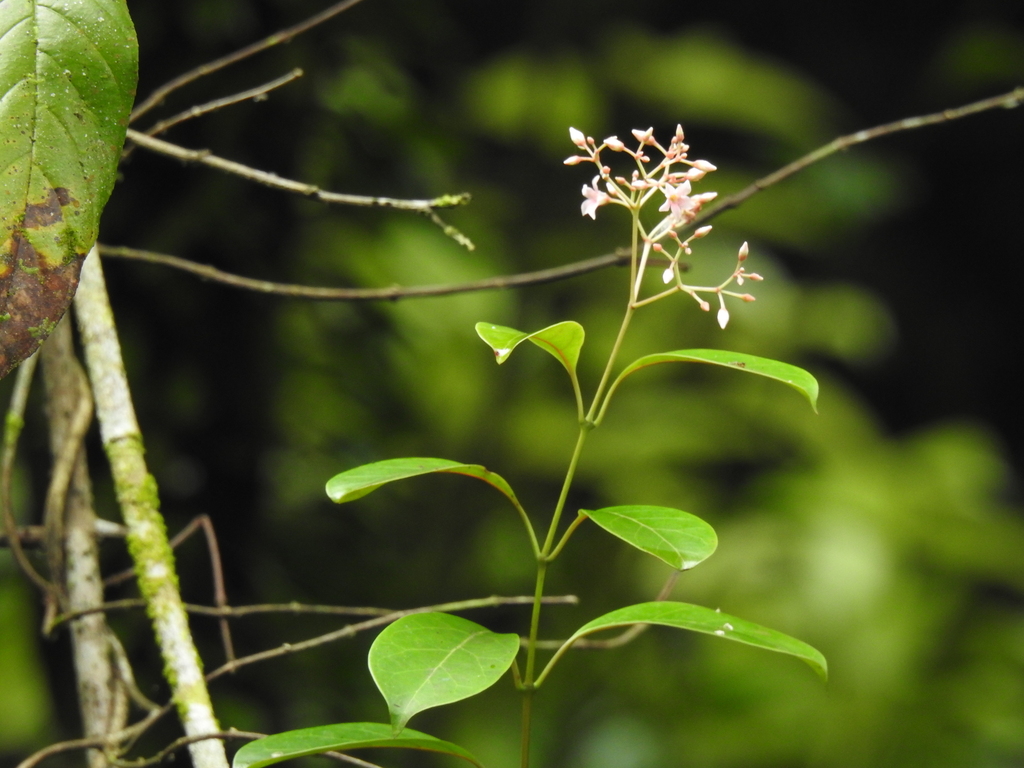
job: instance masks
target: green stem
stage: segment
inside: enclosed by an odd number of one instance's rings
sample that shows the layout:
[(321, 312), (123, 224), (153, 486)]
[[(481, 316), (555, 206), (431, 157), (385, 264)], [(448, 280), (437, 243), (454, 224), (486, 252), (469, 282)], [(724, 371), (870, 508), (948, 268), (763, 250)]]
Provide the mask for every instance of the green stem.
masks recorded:
[(521, 768), (529, 768), (529, 763), (531, 722), (532, 697), (533, 690), (526, 690), (523, 695), (521, 737)]
[(579, 514), (575, 520), (571, 523), (556, 546), (547, 558), (548, 562), (550, 562), (557, 558), (560, 553), (577, 527), (589, 518), (585, 515)]

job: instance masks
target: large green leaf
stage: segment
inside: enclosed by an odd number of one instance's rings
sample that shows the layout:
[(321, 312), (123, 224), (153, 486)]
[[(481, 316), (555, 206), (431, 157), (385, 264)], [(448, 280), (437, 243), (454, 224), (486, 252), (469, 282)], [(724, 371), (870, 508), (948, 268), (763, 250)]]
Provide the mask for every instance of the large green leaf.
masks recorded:
[(518, 502), (512, 489), (503, 478), (479, 465), (466, 464), (438, 458), (402, 458), (382, 461), (360, 466), (341, 473), (330, 479), (326, 486), (327, 495), (336, 503), (345, 503), (365, 496), (383, 485), (394, 481), (432, 473), (449, 473), (466, 475), (480, 479), (496, 488), (518, 507)]
[(481, 322), (476, 324), (476, 330), (481, 339), (491, 347), (495, 354), (498, 364), (503, 363), (517, 346), (524, 341), (528, 340), (545, 350), (561, 362), (571, 376), (575, 376), (575, 370), (585, 335), (583, 327), (574, 321), (565, 321), (547, 327), (533, 333), (526, 333), (507, 327)]
[(375, 640), (369, 652), (369, 667), (374, 680), (388, 704), (394, 733), (399, 733), (412, 716), (423, 710), (468, 698), (490, 687), (509, 669), (520, 647), (519, 637), (515, 634), (497, 634), (464, 618), (442, 613), (422, 613), (404, 617), (385, 628)]
[(796, 389), (805, 396), (815, 411), (818, 394), (818, 383), (810, 373), (798, 367), (778, 361), (746, 354), (721, 350), (691, 349), (649, 355), (636, 360), (621, 372), (610, 389), (606, 404), (623, 379), (638, 370), (656, 364), (679, 362), (691, 362), (712, 364), (762, 376), (782, 382)]
[(639, 549), (661, 559), (677, 570), (690, 569), (709, 557), (715, 551), (718, 541), (714, 529), (702, 519), (689, 513), (672, 508), (657, 506), (630, 505), (612, 507), (595, 510), (581, 510), (581, 514), (588, 516), (601, 527)]
[(456, 745), (410, 729), (394, 737), (390, 725), (374, 723), (343, 723), (308, 728), (280, 733), (248, 743), (239, 749), (232, 761), (233, 768), (259, 768), (285, 760), (332, 751), (345, 751), (364, 748), (381, 748), (385, 747), (415, 749), (451, 754), (480, 767), (479, 762), (467, 751)]
[(112, 190), (137, 80), (137, 40), (124, 0), (1, 0), (0, 5), (0, 377), (33, 352), (61, 318), (74, 295), (82, 262), (97, 238), (99, 216)]
[(823, 679), (827, 679), (827, 662), (821, 653), (808, 644), (784, 634), (745, 620), (701, 606), (676, 602), (661, 601), (644, 603), (626, 607), (604, 615), (587, 623), (567, 640), (565, 646), (569, 646), (579, 638), (606, 629), (636, 624), (655, 624), (696, 631), (768, 650), (791, 655), (808, 663)]

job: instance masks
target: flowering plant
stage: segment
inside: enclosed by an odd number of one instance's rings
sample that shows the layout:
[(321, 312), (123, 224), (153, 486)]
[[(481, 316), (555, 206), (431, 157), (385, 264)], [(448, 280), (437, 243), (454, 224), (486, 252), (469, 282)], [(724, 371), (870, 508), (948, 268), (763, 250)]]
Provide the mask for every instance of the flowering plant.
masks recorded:
[[(577, 405), (578, 435), (558, 497), (541, 536), (508, 481), (483, 466), (436, 458), (391, 459), (348, 469), (327, 482), (327, 495), (338, 504), (357, 500), (390, 482), (433, 473), (455, 473), (484, 481), (504, 496), (523, 524), (537, 573), (527, 633), (496, 633), (472, 621), (437, 611), (409, 613), (382, 630), (369, 651), (369, 669), (389, 708), (390, 723), (345, 723), (287, 732), (246, 744), (234, 757), (234, 768), (256, 768), (301, 755), (366, 747), (406, 747), (447, 753), (480, 765), (464, 748), (405, 727), (422, 710), (468, 698), (490, 687), (508, 672), (522, 697), (521, 767), (529, 766), (532, 700), (563, 656), (574, 647), (601, 646), (585, 637), (609, 629), (626, 628), (613, 645), (629, 640), (652, 624), (702, 633), (800, 658), (824, 678), (828, 669), (822, 653), (795, 638), (714, 609), (668, 599), (680, 573), (698, 565), (714, 553), (718, 543), (714, 529), (701, 518), (679, 509), (639, 504), (580, 510), (564, 530), (561, 521), (587, 437), (603, 420), (613, 395), (628, 376), (649, 366), (670, 362), (711, 364), (773, 379), (795, 388), (815, 407), (819, 385), (809, 373), (788, 364), (746, 354), (710, 349), (687, 349), (646, 355), (623, 367), (612, 380), (624, 336), (636, 310), (675, 293), (687, 293), (707, 312), (711, 305), (702, 295), (718, 296), (718, 324), (724, 329), (730, 319), (725, 297), (753, 301), (754, 297), (726, 289), (761, 277), (743, 268), (750, 251), (745, 241), (739, 248), (735, 268), (725, 281), (712, 287), (684, 284), (680, 257), (691, 254), (691, 243), (710, 234), (711, 226), (702, 226), (685, 237), (681, 234), (716, 193), (692, 194), (692, 184), (716, 169), (709, 161), (689, 159), (681, 126), (665, 149), (649, 130), (632, 132), (639, 145), (633, 151), (613, 135), (600, 144), (573, 128), (569, 138), (585, 154), (568, 157), (565, 164), (594, 163), (599, 172), (583, 190), (582, 214), (595, 219), (598, 208), (618, 204), (631, 212), (631, 266), (628, 299), (620, 329), (588, 408), (576, 370), (585, 335), (582, 325), (567, 320), (530, 333), (490, 323), (477, 323), (476, 331), (502, 364), (523, 341), (530, 341), (556, 358), (570, 377)], [(630, 545), (666, 563), (670, 573), (657, 599), (628, 606), (592, 619), (563, 641), (539, 640), (546, 572), (566, 547), (575, 531), (589, 520)], [(630, 156), (636, 165), (629, 178), (614, 174), (601, 157), (605, 150)], [(647, 266), (663, 262), (662, 288), (647, 297), (642, 294)], [(658, 211), (665, 214), (649, 229), (642, 224), (640, 213), (652, 200), (661, 201)], [(549, 647), (555, 651), (541, 668), (538, 654)], [(652, 168), (654, 151), (663, 156)]]

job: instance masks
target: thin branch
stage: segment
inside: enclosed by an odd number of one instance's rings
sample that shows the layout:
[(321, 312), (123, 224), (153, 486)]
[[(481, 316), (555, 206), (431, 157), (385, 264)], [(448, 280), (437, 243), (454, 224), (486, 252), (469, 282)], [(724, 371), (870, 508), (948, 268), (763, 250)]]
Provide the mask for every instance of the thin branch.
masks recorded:
[(24, 422), (24, 415), (33, 376), (39, 357), (34, 354), (20, 364), (5, 420), (3, 440), (3, 452), (0, 461), (0, 503), (5, 531), (8, 532), (7, 541), (17, 564), (22, 571), (44, 594), (51, 595), (56, 588), (40, 574), (29, 561), (22, 548), (15, 521), (11, 495), (12, 476), (17, 444)]
[(232, 274), (175, 256), (120, 246), (98, 245), (100, 253), (104, 256), (148, 262), (186, 271), (205, 279), (242, 289), (286, 297), (328, 301), (374, 301), (443, 296), (476, 291), (509, 289), (552, 282), (614, 266), (628, 265), (630, 258), (629, 249), (620, 249), (613, 253), (553, 268), (509, 276), (500, 276), (463, 283), (426, 286), (375, 288), (367, 289), (314, 287), (260, 280)]
[[(172, 550), (176, 548), (198, 530), (203, 530), (210, 558), (214, 588), (214, 603), (221, 609), (228, 607), (219, 548), (212, 521), (208, 515), (199, 515), (191, 521), (168, 542)], [(220, 630), (227, 660), (234, 658), (234, 652), (227, 620), (222, 618)], [(104, 580), (104, 586), (112, 586), (131, 579), (135, 574), (133, 569), (129, 568)], [(68, 620), (66, 615), (62, 620)]]
[(218, 59), (202, 65), (175, 78), (157, 89), (134, 109), (130, 117), (131, 123), (161, 103), (169, 94), (198, 79), (279, 44), (286, 42), (316, 26), (325, 22), (360, 2), (360, 0), (343, 0), (297, 24), (279, 31), (259, 41)]
[[(46, 535), (44, 526), (31, 525), (16, 528), (15, 533), (23, 548), (33, 548), (42, 546)], [(98, 538), (124, 538), (127, 532), (125, 526), (102, 519), (97, 519), (94, 523), (93, 535)], [(9, 536), (6, 532), (0, 535), (0, 549), (9, 546)]]
[(111, 764), (124, 768), (143, 768), (160, 763), (167, 757), (178, 750), (191, 744), (209, 739), (218, 739), (222, 740), (239, 739), (253, 740), (264, 738), (266, 734), (254, 732), (240, 731), (232, 728), (226, 731), (195, 736), (186, 736), (178, 738), (151, 758), (141, 758), (133, 760), (111, 760)]
[(424, 213), (435, 209), (456, 207), (469, 203), (470, 197), (469, 193), (451, 194), (429, 199), (403, 199), (384, 197), (356, 195), (326, 191), (317, 186), (281, 177), (276, 174), (258, 169), (213, 155), (209, 150), (192, 150), (129, 128), (126, 136), (129, 140), (148, 150), (171, 157), (186, 163), (196, 163), (220, 170), (269, 187), (306, 196), (328, 203), (366, 207), (380, 207)]
[(304, 75), (302, 68), (294, 68), (288, 73), (264, 84), (241, 92), (198, 105), (192, 107), (169, 118), (158, 122), (144, 132), (147, 136), (154, 136), (160, 134), (181, 123), (249, 99), (257, 101), (265, 100), (267, 93), (290, 83)]
[(1024, 103), (1024, 87), (1018, 87), (1012, 91), (998, 96), (988, 98), (959, 107), (921, 116), (907, 118), (860, 131), (840, 137), (770, 174), (754, 182), (739, 192), (724, 198), (715, 207), (704, 212), (687, 225), (686, 231), (695, 229), (721, 214), (737, 207), (755, 194), (803, 170), (809, 166), (837, 152), (868, 141), (899, 132), (943, 123), (998, 108), (1014, 109)]
[(404, 199), (356, 195), (326, 191), (317, 186), (281, 177), (275, 174), (222, 158), (212, 154), (209, 150), (193, 150), (129, 129), (127, 133), (128, 140), (146, 149), (175, 158), (183, 162), (202, 164), (269, 187), (310, 197), (326, 203), (364, 207), (377, 207), (416, 212), (426, 216), (448, 236), (471, 252), (476, 246), (455, 227), (444, 222), (437, 213), (435, 209), (456, 207), (467, 204), (471, 197), (468, 193), (450, 194), (430, 199)]
[[(313, 648), (355, 635), (361, 631), (388, 624), (406, 616), (430, 612), (452, 612), (472, 609), (505, 605), (531, 605), (535, 599), (531, 596), (506, 598), (494, 597), (446, 603), (394, 612), (356, 624), (352, 624), (335, 631), (297, 643), (285, 643), (276, 648), (239, 658), (225, 664), (206, 675), (206, 680), (211, 681), (228, 673), (232, 673), (244, 666)], [(570, 595), (553, 599), (545, 598), (544, 603), (576, 604), (579, 600), (574, 596)]]
[[(217, 607), (185, 603), (186, 612), (210, 617), (239, 618), (252, 615), (275, 613), (336, 616), (361, 616), (382, 617), (395, 615), (396, 611), (388, 608), (315, 605), (293, 602), (282, 604), (257, 604), (235, 607), (231, 606)], [(58, 617), (54, 621), (55, 625), (72, 620), (81, 616), (95, 613), (144, 608), (146, 604), (140, 597), (107, 602), (108, 603), (79, 611), (69, 612)], [(545, 604), (577, 604), (578, 598), (572, 595), (552, 596), (544, 598)], [(491, 598), (486, 600), (499, 600), (493, 605), (521, 604), (525, 597), (500, 598)], [(436, 607), (429, 610), (442, 610)]]

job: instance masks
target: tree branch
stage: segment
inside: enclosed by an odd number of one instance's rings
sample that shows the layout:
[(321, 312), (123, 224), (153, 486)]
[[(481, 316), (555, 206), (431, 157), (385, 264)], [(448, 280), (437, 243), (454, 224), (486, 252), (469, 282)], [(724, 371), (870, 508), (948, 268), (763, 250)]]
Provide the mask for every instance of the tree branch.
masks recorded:
[(259, 41), (213, 61), (206, 63), (175, 78), (157, 89), (133, 110), (128, 121), (133, 122), (160, 104), (169, 94), (194, 81), (272, 47), (290, 40), (356, 5), (361, 0), (343, 0), (297, 24), (279, 31)]
[(155, 136), (168, 130), (172, 127), (186, 121), (234, 104), (251, 99), (258, 101), (265, 100), (267, 93), (290, 83), (304, 75), (302, 68), (295, 68), (287, 74), (259, 86), (231, 95), (198, 105), (192, 107), (169, 118), (158, 122), (144, 132), (148, 136)]
[(464, 283), (426, 286), (375, 288), (333, 288), (306, 286), (260, 280), (224, 272), (214, 267), (201, 264), (175, 256), (121, 246), (110, 246), (99, 244), (99, 251), (104, 256), (147, 262), (186, 271), (206, 279), (241, 289), (285, 297), (329, 301), (375, 301), (433, 297), (485, 290), (502, 290), (552, 282), (614, 266), (628, 265), (630, 257), (628, 249), (621, 249), (609, 254), (553, 268), (509, 276), (499, 276)]
[[(134, 562), (140, 591), (146, 600), (165, 666), (165, 676), (171, 686), (173, 698), (186, 734), (196, 736), (220, 731), (212, 706), (177, 585), (173, 553), (168, 543), (155, 482), (146, 467), (141, 433), (136, 418), (98, 254), (94, 248), (83, 265), (78, 289), (74, 301), (94, 394), (102, 441), (110, 463), (118, 501), (128, 529), (128, 546)], [(222, 742), (210, 740), (191, 745), (190, 752), (195, 768), (228, 768)]]

